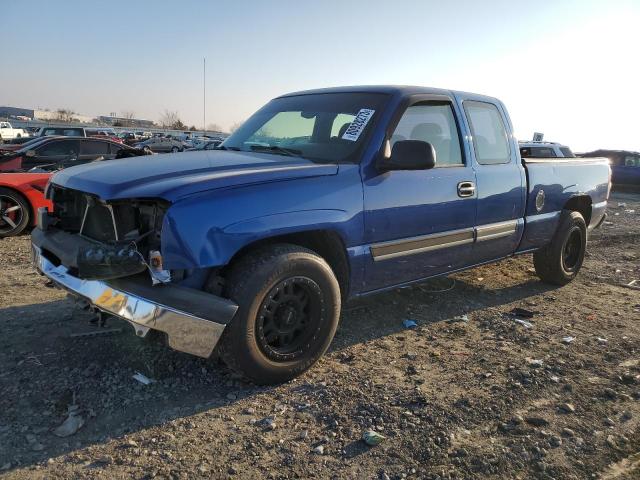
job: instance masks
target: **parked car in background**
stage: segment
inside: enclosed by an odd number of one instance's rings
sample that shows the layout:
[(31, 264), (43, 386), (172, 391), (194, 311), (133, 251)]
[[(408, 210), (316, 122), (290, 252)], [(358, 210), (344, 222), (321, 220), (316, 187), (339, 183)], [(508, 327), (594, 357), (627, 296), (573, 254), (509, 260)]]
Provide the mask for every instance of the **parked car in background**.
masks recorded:
[(612, 176), (612, 183), (616, 186), (640, 188), (640, 152), (620, 150), (611, 150), (601, 149), (595, 151), (582, 154), (580, 156), (585, 158), (600, 157), (607, 157), (610, 161)]
[(0, 173), (0, 238), (18, 235), (35, 223), (35, 212), (41, 207), (52, 208), (51, 202), (44, 197), (44, 191), (52, 173), (41, 172), (37, 173)]
[(213, 150), (217, 147), (222, 143), (220, 140), (208, 140), (210, 141), (199, 142), (196, 147), (190, 148), (188, 148), (184, 151), (194, 151), (209, 150)]
[(11, 140), (15, 138), (27, 138), (30, 136), (28, 132), (23, 129), (19, 128), (13, 128), (12, 123), (2, 121), (0, 124), (0, 143)]
[(138, 143), (143, 139), (140, 137), (132, 132), (121, 132), (118, 136), (124, 144), (129, 145), (133, 145)]
[(20, 150), (6, 152), (0, 156), (0, 172), (22, 172), (37, 167), (46, 167), (50, 168), (65, 167), (86, 163), (99, 158), (109, 159), (114, 158), (124, 148), (129, 148), (122, 144), (102, 139), (87, 137), (57, 137), (48, 137), (32, 144), (28, 144)]
[(520, 155), (524, 158), (575, 158), (574, 154), (569, 147), (555, 142), (537, 142), (519, 142)]
[(46, 137), (18, 152), (0, 155), (0, 238), (17, 235), (36, 223), (35, 214), (40, 207), (52, 208), (51, 202), (45, 199), (44, 190), (52, 174), (64, 168), (98, 160), (108, 160), (143, 155), (147, 153), (110, 141), (91, 138)]
[(180, 152), (184, 151), (185, 147), (184, 143), (173, 138), (161, 137), (153, 137), (149, 139), (133, 145), (136, 148), (147, 150), (157, 153), (168, 152)]
[(48, 127), (42, 127), (38, 132), (37, 136), (43, 137), (46, 136), (58, 136), (81, 137), (87, 137), (86, 132), (84, 127), (78, 127), (56, 126), (50, 126)]
[(110, 140), (119, 143), (124, 143), (123, 139), (118, 136), (116, 132), (112, 130), (100, 129), (91, 129), (87, 128), (85, 130), (88, 137), (102, 138)]
[(29, 145), (34, 145), (43, 141), (51, 137), (31, 137), (29, 138), (23, 138), (24, 142), (17, 143), (16, 141), (10, 143), (4, 144), (0, 144), (0, 154), (10, 151), (16, 151), (20, 149), (24, 148)]
[[(55, 283), (103, 311), (129, 321), (141, 337), (156, 329), (166, 334), (170, 347), (208, 359), (215, 347), (226, 364), (258, 384), (288, 381), (311, 367), (328, 348), (337, 329), (343, 301), (531, 252), (535, 271), (544, 282), (564, 286), (577, 276), (585, 257), (588, 232), (603, 222), (609, 194), (609, 167), (607, 159), (521, 159), (505, 106), (498, 99), (469, 93), (419, 87), (367, 86), (324, 89), (280, 96), (261, 108), (215, 150), (206, 154), (164, 155), (151, 162), (107, 163), (80, 166), (54, 175), (47, 190), (55, 213), (43, 216), (31, 236), (36, 267)], [(133, 232), (121, 242), (119, 232)], [(87, 227), (78, 229), (84, 217)], [(96, 244), (102, 254), (96, 260)]]

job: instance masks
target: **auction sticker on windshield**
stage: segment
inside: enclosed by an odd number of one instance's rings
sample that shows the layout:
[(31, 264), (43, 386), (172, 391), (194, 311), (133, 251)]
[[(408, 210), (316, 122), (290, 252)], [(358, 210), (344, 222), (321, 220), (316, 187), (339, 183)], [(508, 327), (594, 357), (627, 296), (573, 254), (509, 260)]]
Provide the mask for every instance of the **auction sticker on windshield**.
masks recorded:
[(375, 112), (375, 110), (369, 109), (360, 109), (355, 118), (351, 123), (341, 138), (350, 141), (357, 141), (362, 132), (371, 118)]

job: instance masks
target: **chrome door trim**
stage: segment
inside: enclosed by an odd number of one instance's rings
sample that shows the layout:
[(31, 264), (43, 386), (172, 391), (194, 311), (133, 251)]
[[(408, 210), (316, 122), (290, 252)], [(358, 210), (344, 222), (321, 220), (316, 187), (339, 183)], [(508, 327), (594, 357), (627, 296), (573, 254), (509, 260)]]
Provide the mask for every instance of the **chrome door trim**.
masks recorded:
[(507, 221), (488, 224), (473, 228), (468, 228), (437, 233), (377, 243), (370, 246), (370, 250), (374, 261), (378, 261), (447, 248), (471, 243), (497, 239), (513, 235), (517, 232), (518, 220), (511, 220)]
[(473, 243), (474, 239), (474, 228), (464, 228), (466, 229), (455, 230), (427, 235), (383, 242), (371, 245), (371, 251), (374, 261), (384, 260), (401, 256), (411, 255), (465, 244)]
[(483, 225), (476, 228), (476, 241), (479, 242), (513, 235), (517, 230), (518, 220), (512, 220), (508, 221)]

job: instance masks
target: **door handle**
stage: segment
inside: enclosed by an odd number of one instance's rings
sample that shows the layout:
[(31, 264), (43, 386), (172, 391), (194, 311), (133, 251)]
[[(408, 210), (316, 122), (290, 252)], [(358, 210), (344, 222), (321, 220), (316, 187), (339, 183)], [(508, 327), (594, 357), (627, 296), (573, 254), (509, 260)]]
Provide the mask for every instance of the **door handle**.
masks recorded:
[(474, 196), (475, 192), (475, 184), (470, 181), (464, 181), (458, 183), (457, 187), (458, 197), (470, 197)]

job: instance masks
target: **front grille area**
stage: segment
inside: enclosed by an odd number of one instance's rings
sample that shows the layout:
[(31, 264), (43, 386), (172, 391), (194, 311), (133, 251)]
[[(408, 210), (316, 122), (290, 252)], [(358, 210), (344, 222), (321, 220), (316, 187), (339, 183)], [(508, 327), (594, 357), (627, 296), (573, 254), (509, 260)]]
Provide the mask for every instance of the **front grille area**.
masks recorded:
[(117, 232), (114, 223), (114, 216), (111, 208), (102, 204), (94, 204), (88, 206), (85, 213), (80, 232), (84, 236), (104, 243), (118, 241)]
[(151, 249), (159, 249), (160, 235), (163, 217), (168, 206), (165, 202), (150, 200), (122, 200), (106, 203), (89, 194), (52, 185), (50, 195), (54, 205), (55, 227), (66, 232), (83, 235), (83, 237), (107, 244), (130, 244), (134, 242), (141, 252)]

